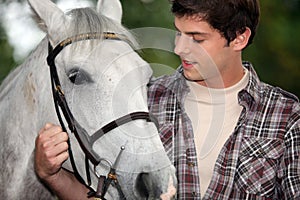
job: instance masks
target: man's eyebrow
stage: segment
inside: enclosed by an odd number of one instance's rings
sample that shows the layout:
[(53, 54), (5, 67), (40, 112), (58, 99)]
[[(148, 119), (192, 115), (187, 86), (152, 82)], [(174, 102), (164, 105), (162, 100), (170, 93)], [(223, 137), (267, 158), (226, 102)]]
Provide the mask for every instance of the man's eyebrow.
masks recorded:
[[(189, 32), (183, 32), (184, 34), (189, 35), (197, 35), (206, 36), (210, 34), (208, 33), (196, 31), (193, 31)], [(174, 27), (176, 30), (177, 31), (182, 32), (176, 27), (175, 23), (173, 23)]]

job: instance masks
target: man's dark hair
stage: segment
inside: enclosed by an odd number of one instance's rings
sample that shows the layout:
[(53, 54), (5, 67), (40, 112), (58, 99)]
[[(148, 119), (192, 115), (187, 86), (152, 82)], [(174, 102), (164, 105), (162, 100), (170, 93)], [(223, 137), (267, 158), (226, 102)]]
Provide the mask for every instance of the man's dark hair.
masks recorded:
[(180, 17), (186, 16), (191, 17), (199, 17), (203, 20), (207, 22), (213, 28), (219, 31), (224, 38), (228, 41), (228, 44), (236, 38), (237, 34), (242, 33), (246, 30), (247, 26), (251, 31), (251, 35), (249, 41), (247, 45), (251, 44), (255, 35), (259, 20), (260, 11), (259, 4), (258, 0), (171, 0), (172, 6), (171, 10), (175, 16)]

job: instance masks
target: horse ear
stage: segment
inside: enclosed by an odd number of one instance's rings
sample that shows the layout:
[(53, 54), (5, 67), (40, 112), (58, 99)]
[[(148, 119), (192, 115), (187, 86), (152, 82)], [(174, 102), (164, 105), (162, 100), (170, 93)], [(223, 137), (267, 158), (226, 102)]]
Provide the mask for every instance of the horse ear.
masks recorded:
[(120, 23), (121, 23), (122, 15), (122, 6), (120, 1), (118, 0), (98, 0), (97, 7), (97, 9), (98, 13), (99, 13)]
[(33, 16), (35, 20), (39, 26), (44, 32), (48, 33), (49, 37), (57, 35), (55, 33), (55, 29), (57, 29), (57, 23), (60, 22), (64, 22), (66, 18), (64, 12), (59, 8), (58, 8), (56, 4), (49, 0), (28, 0), (28, 2), (31, 8), (35, 15)]

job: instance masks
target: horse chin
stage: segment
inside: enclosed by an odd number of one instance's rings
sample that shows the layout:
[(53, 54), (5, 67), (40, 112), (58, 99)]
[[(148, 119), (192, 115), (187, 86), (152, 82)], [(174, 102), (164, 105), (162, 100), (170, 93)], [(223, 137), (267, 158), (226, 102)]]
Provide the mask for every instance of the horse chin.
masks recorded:
[[(165, 178), (169, 176), (164, 177), (160, 177), (161, 173), (159, 172), (152, 172), (148, 173), (143, 173), (139, 174), (136, 180), (135, 187), (135, 191), (138, 191), (138, 194), (142, 197), (139, 199), (145, 199), (150, 200), (148, 199), (155, 200), (170, 200), (174, 198), (176, 193), (176, 183), (174, 183), (174, 176), (173, 178), (171, 174), (166, 180)], [(165, 183), (162, 185), (160, 184)]]
[[(147, 188), (145, 186), (143, 189), (142, 183), (140, 180), (141, 175), (136, 173), (126, 173), (122, 172), (124, 173), (119, 173), (119, 183), (121, 187), (121, 189), (126, 199), (131, 200), (149, 200), (149, 193)], [(113, 193), (113, 199), (120, 199), (120, 196), (116, 188), (112, 186), (111, 191), (115, 193)]]

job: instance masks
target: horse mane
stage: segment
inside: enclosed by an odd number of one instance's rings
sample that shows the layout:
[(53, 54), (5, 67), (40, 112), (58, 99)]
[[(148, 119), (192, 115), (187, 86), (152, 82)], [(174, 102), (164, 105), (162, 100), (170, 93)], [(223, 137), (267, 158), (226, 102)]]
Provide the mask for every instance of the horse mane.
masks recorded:
[(77, 35), (87, 33), (97, 33), (101, 34), (104, 32), (110, 32), (117, 33), (123, 35), (126, 39), (126, 40), (133, 49), (137, 49), (138, 47), (138, 43), (136, 39), (133, 35), (129, 30), (119, 23), (99, 13), (95, 10), (91, 8), (85, 7), (87, 8), (79, 8), (73, 9), (71, 10), (66, 13), (71, 19), (71, 21), (72, 25), (68, 31), (69, 35)]

